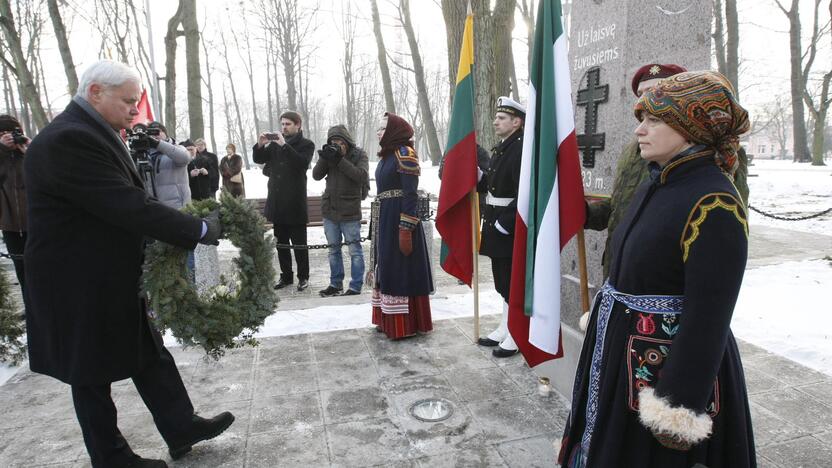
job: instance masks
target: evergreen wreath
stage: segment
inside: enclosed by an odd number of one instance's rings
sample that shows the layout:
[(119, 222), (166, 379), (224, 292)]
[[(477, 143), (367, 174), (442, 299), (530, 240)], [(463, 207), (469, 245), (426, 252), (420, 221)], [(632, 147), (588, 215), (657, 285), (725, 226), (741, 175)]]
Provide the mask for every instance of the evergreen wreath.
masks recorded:
[(15, 302), (10, 293), (11, 287), (5, 272), (0, 272), (0, 362), (5, 362), (13, 366), (19, 365), (26, 358), (26, 346), (22, 339), (26, 331), (24, 318), (18, 311)]
[(218, 359), (229, 349), (258, 343), (253, 336), (268, 316), (273, 313), (278, 301), (273, 285), (275, 278), (272, 243), (265, 237), (265, 221), (253, 205), (243, 199), (234, 197), (223, 189), (219, 203), (213, 199), (196, 201), (182, 210), (199, 217), (205, 217), (218, 206), (224, 237), (241, 250), (238, 258), (234, 259), (238, 281), (231, 282), (222, 276), (219, 284), (201, 297), (190, 280), (186, 264), (187, 250), (157, 241), (148, 247), (144, 267), (143, 284), (159, 329), (169, 329), (179, 342), (186, 346), (201, 346), (211, 358)]

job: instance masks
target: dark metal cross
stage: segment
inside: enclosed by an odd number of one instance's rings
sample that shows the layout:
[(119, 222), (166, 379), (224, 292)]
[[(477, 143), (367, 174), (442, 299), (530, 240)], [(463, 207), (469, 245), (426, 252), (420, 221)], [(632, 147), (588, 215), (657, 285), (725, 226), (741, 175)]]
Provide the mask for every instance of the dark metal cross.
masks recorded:
[(577, 106), (586, 106), (584, 128), (584, 133), (577, 136), (578, 147), (582, 153), (582, 165), (587, 168), (595, 168), (595, 152), (605, 148), (605, 133), (597, 133), (598, 105), (608, 101), (609, 84), (600, 85), (600, 67), (593, 67), (587, 71), (587, 87), (578, 91), (576, 102)]

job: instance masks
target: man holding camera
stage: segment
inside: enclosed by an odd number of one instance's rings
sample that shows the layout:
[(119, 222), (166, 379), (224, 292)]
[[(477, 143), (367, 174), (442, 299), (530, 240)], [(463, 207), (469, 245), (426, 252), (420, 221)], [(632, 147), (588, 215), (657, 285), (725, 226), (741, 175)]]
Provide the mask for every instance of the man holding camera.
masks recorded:
[(191, 158), (189, 153), (184, 147), (177, 145), (173, 139), (168, 137), (166, 127), (159, 122), (153, 121), (148, 126), (156, 135), (147, 135), (142, 138), (148, 140), (140, 144), (149, 146), (148, 157), (152, 165), (154, 176), (154, 186), (151, 193), (160, 202), (172, 208), (180, 209), (191, 201), (191, 194), (187, 169), (188, 164)]
[[(270, 168), (267, 199), (264, 211), (266, 219), (273, 223), (275, 238), (278, 244), (307, 245), (307, 228), (308, 219), (306, 186), (307, 182), (306, 172), (310, 165), (314, 150), (314, 143), (303, 137), (301, 115), (294, 111), (287, 111), (280, 115), (282, 133), (261, 133), (253, 150), (253, 160), (259, 164), (267, 164)], [(281, 289), (293, 284), (292, 260), (290, 250), (286, 248), (278, 248), (277, 252), (281, 273), (279, 282), (275, 285), (275, 289)], [(308, 287), (309, 271), (308, 250), (298, 248), (295, 252), (298, 282), (297, 291), (303, 291)]]
[[(369, 189), (368, 158), (364, 150), (356, 146), (347, 128), (343, 125), (336, 125), (329, 129), (326, 144), (318, 152), (319, 158), (312, 172), (314, 180), (320, 180), (326, 177), (326, 187), (322, 197), (322, 211), (325, 234), (329, 246), (330, 286), (318, 292), (320, 296), (325, 297), (340, 295), (348, 296), (360, 294), (363, 284), (365, 266), (362, 247), (360, 243), (361, 200), (365, 198)], [(344, 270), (341, 245), (342, 239), (347, 242), (351, 261), (351, 279), (347, 290), (343, 291)]]
[(11, 253), (17, 279), (25, 299), (25, 278), (23, 256), (27, 236), (26, 217), (26, 199), (23, 175), (23, 158), (30, 140), (23, 134), (19, 120), (9, 115), (0, 115), (0, 228), (8, 253)]
[(25, 254), (27, 289), (27, 329), (30, 370), (70, 383), (75, 410), (93, 467), (167, 467), (165, 461), (145, 459), (135, 455), (118, 429), (116, 408), (111, 397), (111, 382), (131, 378), (168, 447), (173, 460), (189, 452), (194, 444), (217, 436), (230, 426), (235, 417), (226, 411), (209, 420), (196, 415), (174, 360), (148, 316), (147, 303), (139, 288), (146, 237), (191, 250), (198, 243), (217, 245), (221, 231), (217, 211), (202, 220), (164, 205), (149, 197), (126, 147), (118, 132), (131, 126), (141, 94), (141, 78), (138, 71), (121, 63), (105, 60), (92, 64), (81, 77), (78, 92), (67, 107), (31, 142), (24, 165), (27, 186), (29, 235)]
[(204, 165), (207, 170), (207, 175), (209, 179), (209, 187), (208, 198), (214, 199), (219, 188), (220, 175), (219, 172), (219, 161), (216, 154), (208, 151), (206, 143), (203, 138), (197, 138), (194, 142), (196, 147), (197, 157), (204, 161)]

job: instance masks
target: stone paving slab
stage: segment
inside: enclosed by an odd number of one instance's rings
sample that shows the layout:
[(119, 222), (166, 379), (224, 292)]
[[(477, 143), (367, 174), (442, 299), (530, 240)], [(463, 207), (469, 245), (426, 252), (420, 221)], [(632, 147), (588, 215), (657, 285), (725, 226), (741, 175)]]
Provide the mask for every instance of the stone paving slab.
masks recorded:
[[(489, 350), (472, 345), (472, 318), (437, 321), (431, 334), (393, 342), (371, 328), (267, 338), (258, 347), (235, 350), (218, 362), (206, 361), (199, 350), (171, 348), (198, 412), (209, 415), (228, 410), (236, 415), (235, 423), (220, 437), (196, 446), (191, 454), (174, 463), (131, 381), (114, 383), (113, 396), (119, 411), (120, 429), (138, 454), (166, 459), (172, 467), (363, 467), (553, 467), (556, 454), (552, 442), (560, 437), (570, 403), (557, 393), (543, 399), (536, 392), (537, 378), (518, 355), (501, 361), (492, 357)], [(748, 381), (759, 467), (826, 467), (832, 457), (832, 378), (747, 343), (739, 343)], [(22, 370), (0, 389), (0, 402), (5, 414), (0, 420), (0, 467), (89, 467), (89, 463), (71, 403), (69, 387), (53, 379)], [(427, 397), (440, 397), (452, 403), (454, 414), (440, 423), (423, 423), (408, 415), (411, 404)], [(483, 330), (495, 325), (497, 317), (483, 317)]]

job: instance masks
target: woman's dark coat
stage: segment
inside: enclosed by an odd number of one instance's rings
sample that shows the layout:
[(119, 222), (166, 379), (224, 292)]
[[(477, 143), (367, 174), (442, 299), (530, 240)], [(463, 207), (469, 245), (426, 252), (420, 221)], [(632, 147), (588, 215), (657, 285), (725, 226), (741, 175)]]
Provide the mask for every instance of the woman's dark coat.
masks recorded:
[(152, 331), (139, 290), (146, 236), (192, 250), (201, 236), (203, 222), (148, 198), (126, 148), (113, 131), (104, 127), (74, 101), (40, 133), (28, 149), (25, 165), (26, 191), (28, 199), (28, 239), (25, 254), (28, 306), (26, 315), (30, 366), (32, 371), (49, 375), (73, 385), (97, 385), (131, 377), (157, 358), (160, 344), (158, 332)]

